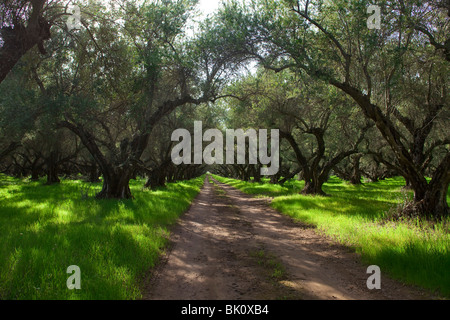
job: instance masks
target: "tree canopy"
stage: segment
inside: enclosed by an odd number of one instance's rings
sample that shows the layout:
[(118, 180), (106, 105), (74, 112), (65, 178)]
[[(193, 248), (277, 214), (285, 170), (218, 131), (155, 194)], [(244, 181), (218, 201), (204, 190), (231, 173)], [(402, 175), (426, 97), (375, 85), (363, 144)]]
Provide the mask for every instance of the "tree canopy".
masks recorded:
[[(178, 128), (193, 130), (193, 121), (203, 121), (204, 127), (224, 129), (231, 128), (279, 129), (282, 138), (280, 172), (270, 180), (274, 183), (283, 183), (297, 175), (306, 182), (303, 192), (307, 194), (324, 194), (321, 187), (332, 173), (359, 184), (363, 177), (374, 180), (400, 174), (414, 191), (414, 214), (439, 217), (449, 215), (446, 197), (450, 179), (448, 82), (450, 55), (449, 21), (450, 11), (445, 1), (378, 1), (380, 29), (368, 28), (368, 2), (358, 0), (261, 0), (224, 2), (218, 11), (193, 27), (198, 0), (115, 1), (11, 0), (0, 3), (0, 148), (1, 170), (14, 175), (30, 175), (34, 178), (46, 173), (48, 183), (58, 183), (60, 174), (84, 174), (94, 181), (102, 176), (103, 188), (97, 198), (132, 198), (128, 182), (138, 175), (147, 176), (147, 187), (161, 186), (167, 181), (191, 178), (209, 170), (244, 179), (260, 181), (259, 165), (209, 166), (174, 165), (169, 157), (172, 148), (171, 133)], [(80, 8), (80, 28), (69, 29), (66, 22), (73, 4)]]

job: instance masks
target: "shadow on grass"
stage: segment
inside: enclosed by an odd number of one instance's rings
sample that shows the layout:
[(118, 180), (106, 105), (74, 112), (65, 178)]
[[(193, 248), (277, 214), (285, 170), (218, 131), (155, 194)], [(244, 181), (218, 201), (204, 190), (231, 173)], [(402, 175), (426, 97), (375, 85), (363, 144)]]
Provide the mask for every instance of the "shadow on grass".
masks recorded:
[[(407, 243), (404, 247), (400, 248), (394, 244), (390, 246), (383, 245), (381, 248), (366, 256), (365, 260), (377, 265), (389, 275), (411, 285), (417, 285), (432, 291), (438, 296), (443, 295), (450, 299), (450, 278), (447, 271), (450, 270), (450, 253), (448, 249), (450, 246), (449, 242), (440, 246), (435, 244), (431, 244), (426, 241), (420, 242), (415, 241)], [(386, 241), (381, 239), (383, 243)], [(440, 247), (442, 249), (435, 249)]]
[[(428, 289), (438, 291), (443, 295), (450, 298), (450, 235), (445, 227), (436, 225), (434, 229), (425, 229), (416, 227), (413, 223), (386, 223), (385, 212), (405, 199), (412, 196), (412, 192), (403, 190), (405, 183), (404, 178), (393, 178), (383, 181), (355, 186), (345, 182), (335, 177), (331, 177), (329, 181), (324, 185), (323, 190), (332, 197), (308, 196), (300, 195), (298, 190), (302, 189), (302, 183), (294, 180), (289, 181), (283, 190), (286, 195), (278, 196), (273, 186), (267, 183), (260, 184), (257, 194), (271, 194), (274, 198), (271, 205), (280, 212), (306, 223), (317, 227), (325, 234), (335, 240), (351, 247), (361, 253), (363, 258), (367, 263), (379, 265), (384, 272), (408, 283), (418, 285)], [(247, 193), (247, 182), (222, 179), (223, 182), (233, 185)]]
[[(123, 201), (113, 200), (97, 200), (93, 198), (83, 199), (78, 188), (87, 184), (74, 181), (63, 181), (62, 185), (44, 186), (35, 182), (28, 182), (0, 183), (0, 195), (6, 195), (0, 199), (0, 233), (2, 237), (0, 254), (0, 299), (112, 299), (127, 300), (140, 298), (140, 282), (144, 273), (154, 266), (167, 241), (168, 229), (187, 208), (200, 190), (203, 180), (197, 179), (192, 181), (169, 185), (165, 188), (150, 192), (142, 190), (143, 181), (135, 181), (130, 184), (136, 199)], [(68, 291), (66, 282), (69, 275), (65, 272), (70, 265), (78, 265), (81, 270), (82, 291)], [(92, 188), (101, 188), (101, 184), (95, 184)]]
[[(1, 295), (2, 299), (77, 299), (139, 299), (138, 283), (139, 275), (153, 266), (165, 243), (165, 239), (149, 227), (122, 225), (100, 225), (70, 223), (65, 225), (50, 224), (37, 230), (25, 232), (19, 237), (11, 235), (3, 240), (7, 243), (13, 245), (15, 249), (5, 258), (12, 263), (5, 267), (1, 280), (2, 286)], [(66, 284), (67, 279), (70, 275), (66, 274), (67, 266), (76, 265), (80, 267), (81, 271), (82, 291), (68, 291)]]

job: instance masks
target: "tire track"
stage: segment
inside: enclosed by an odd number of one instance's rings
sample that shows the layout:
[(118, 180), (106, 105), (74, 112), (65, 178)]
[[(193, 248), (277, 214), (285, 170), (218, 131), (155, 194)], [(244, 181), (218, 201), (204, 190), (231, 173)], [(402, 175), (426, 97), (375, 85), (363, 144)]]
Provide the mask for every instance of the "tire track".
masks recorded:
[[(362, 265), (358, 256), (342, 246), (334, 244), (318, 234), (314, 230), (280, 214), (268, 206), (267, 199), (253, 198), (230, 186), (206, 178), (204, 187), (188, 211), (179, 221), (172, 233), (170, 248), (155, 271), (145, 291), (144, 299), (151, 300), (274, 300), (278, 299), (335, 300), (394, 300), (423, 299), (428, 298), (421, 291), (398, 283), (382, 276), (382, 290), (369, 291), (366, 285), (367, 277), (367, 266)], [(274, 266), (280, 267), (281, 276), (275, 277)]]

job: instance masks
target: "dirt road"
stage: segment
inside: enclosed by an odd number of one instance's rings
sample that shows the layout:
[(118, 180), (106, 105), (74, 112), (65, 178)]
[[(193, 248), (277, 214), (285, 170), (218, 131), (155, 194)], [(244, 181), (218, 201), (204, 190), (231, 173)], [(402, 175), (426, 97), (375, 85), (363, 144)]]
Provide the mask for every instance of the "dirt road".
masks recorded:
[(170, 248), (153, 275), (144, 298), (148, 300), (274, 300), (278, 299), (321, 300), (387, 300), (429, 299), (419, 290), (405, 286), (382, 275), (382, 290), (368, 290), (367, 285), (367, 267), (360, 263), (358, 256), (344, 247), (334, 244), (317, 234), (315, 230), (295, 222), (270, 208), (267, 200), (254, 198), (231, 187), (217, 182), (211, 183), (207, 180), (203, 189), (189, 210), (182, 218), (173, 231)]

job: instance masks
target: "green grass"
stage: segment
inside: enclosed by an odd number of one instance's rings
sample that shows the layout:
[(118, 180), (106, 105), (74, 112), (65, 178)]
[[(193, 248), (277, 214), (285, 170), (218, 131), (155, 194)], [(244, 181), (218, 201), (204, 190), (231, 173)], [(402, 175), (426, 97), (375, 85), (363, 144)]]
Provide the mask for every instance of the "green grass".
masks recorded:
[[(420, 221), (390, 222), (386, 220), (386, 214), (390, 208), (394, 207), (403, 201), (405, 197), (412, 197), (411, 192), (405, 193), (401, 190), (405, 183), (402, 178), (394, 178), (381, 182), (365, 184), (361, 186), (353, 186), (335, 177), (331, 178), (324, 186), (323, 190), (332, 197), (308, 196), (300, 195), (299, 191), (303, 188), (304, 182), (291, 180), (284, 187), (277, 185), (270, 185), (267, 181), (259, 184), (241, 181), (214, 176), (217, 180), (232, 185), (249, 194), (274, 197), (271, 205), (280, 212), (300, 221), (313, 225), (322, 233), (338, 242), (354, 248), (356, 252), (360, 253), (364, 262), (380, 266), (383, 272), (406, 283), (417, 285), (438, 293), (446, 298), (450, 298), (450, 219), (433, 226), (424, 226)], [(450, 193), (446, 199), (450, 201)]]
[[(41, 182), (31, 182), (11, 178), (1, 175), (0, 180), (0, 235), (2, 243), (0, 247), (0, 299), (27, 299), (64, 300), (71, 299), (94, 300), (128, 300), (139, 299), (143, 296), (141, 290), (145, 276), (157, 262), (167, 243), (171, 227), (183, 212), (185, 212), (203, 184), (203, 178), (172, 184), (155, 191), (143, 190), (144, 181), (131, 181), (131, 190), (136, 199), (127, 201), (107, 200), (96, 200), (92, 196), (101, 189), (101, 184), (90, 184), (79, 181), (64, 180), (60, 185), (46, 186)], [(68, 291), (66, 283), (70, 275), (65, 272), (70, 265), (78, 265), (81, 270), (81, 290)], [(88, 192), (90, 197), (83, 197)]]

